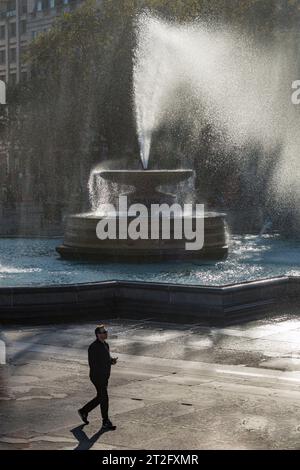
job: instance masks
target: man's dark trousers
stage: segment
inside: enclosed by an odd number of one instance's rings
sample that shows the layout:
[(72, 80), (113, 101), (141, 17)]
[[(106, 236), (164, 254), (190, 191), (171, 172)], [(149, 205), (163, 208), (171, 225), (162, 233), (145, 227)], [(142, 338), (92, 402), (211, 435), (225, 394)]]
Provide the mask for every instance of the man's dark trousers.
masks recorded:
[(96, 397), (89, 402), (82, 408), (82, 412), (88, 413), (98, 406), (100, 404), (101, 413), (103, 421), (108, 420), (108, 413), (109, 401), (107, 389), (108, 385), (108, 379), (103, 379), (99, 380), (99, 378), (96, 379), (91, 377), (90, 378), (96, 389), (97, 393)]

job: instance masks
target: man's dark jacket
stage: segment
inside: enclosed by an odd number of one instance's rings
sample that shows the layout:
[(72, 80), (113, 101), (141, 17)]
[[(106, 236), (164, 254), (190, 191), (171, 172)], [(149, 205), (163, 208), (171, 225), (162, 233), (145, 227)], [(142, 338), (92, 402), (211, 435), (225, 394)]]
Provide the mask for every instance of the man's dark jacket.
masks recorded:
[(92, 381), (106, 381), (109, 379), (111, 370), (111, 358), (108, 343), (99, 341), (97, 338), (88, 348), (88, 359), (90, 370), (90, 377)]

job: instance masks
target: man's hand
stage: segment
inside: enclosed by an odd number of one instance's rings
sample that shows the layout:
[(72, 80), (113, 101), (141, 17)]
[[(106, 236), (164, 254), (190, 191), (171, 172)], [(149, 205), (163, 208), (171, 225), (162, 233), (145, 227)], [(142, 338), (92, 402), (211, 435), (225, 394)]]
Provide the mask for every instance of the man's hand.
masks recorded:
[(111, 358), (111, 364), (114, 365), (117, 363), (118, 357), (114, 357), (116, 358)]

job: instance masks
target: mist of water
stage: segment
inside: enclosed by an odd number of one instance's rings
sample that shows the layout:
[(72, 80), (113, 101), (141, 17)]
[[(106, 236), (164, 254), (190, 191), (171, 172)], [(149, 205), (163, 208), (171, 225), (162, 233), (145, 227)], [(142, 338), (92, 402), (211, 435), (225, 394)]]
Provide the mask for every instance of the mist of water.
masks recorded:
[(88, 188), (91, 210), (95, 214), (104, 212), (110, 208), (110, 204), (113, 204), (115, 196), (118, 192), (119, 189), (118, 184), (111, 182), (107, 181), (100, 176), (99, 172), (102, 167), (97, 166), (91, 171), (88, 183)]
[(298, 180), (300, 173), (300, 160), (299, 156), (300, 140), (299, 132), (300, 116), (298, 107), (291, 103), (292, 81), (298, 78), (297, 42), (293, 36), (278, 34), (270, 44), (264, 45), (244, 33), (231, 30), (229, 27), (219, 27), (199, 22), (181, 25), (171, 22), (167, 22), (148, 13), (142, 13), (137, 22), (137, 44), (134, 61), (134, 97), (138, 138), (140, 143), (141, 160), (145, 169), (148, 165), (152, 139), (155, 131), (163, 125), (171, 126), (180, 119), (190, 128), (191, 141), (200, 142), (203, 129), (208, 125), (212, 128), (224, 149), (227, 156), (233, 148), (237, 164), (249, 168), (250, 153), (242, 151), (249, 145), (258, 146), (262, 155), (259, 165), (265, 170), (269, 163), (267, 156), (279, 149), (277, 159), (270, 172), (268, 190), (275, 194), (279, 203), (282, 198), (289, 199), (292, 204), (300, 203), (300, 186)]

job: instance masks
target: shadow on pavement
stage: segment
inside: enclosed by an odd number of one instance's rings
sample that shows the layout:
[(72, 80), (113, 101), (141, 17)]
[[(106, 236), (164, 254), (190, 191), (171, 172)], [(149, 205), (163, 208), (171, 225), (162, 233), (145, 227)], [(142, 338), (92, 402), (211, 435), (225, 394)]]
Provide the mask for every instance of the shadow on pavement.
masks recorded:
[(103, 430), (101, 427), (90, 439), (87, 435), (83, 430), (84, 426), (85, 427), (85, 423), (81, 425), (76, 427), (70, 430), (70, 431), (78, 441), (78, 445), (72, 450), (89, 450), (95, 443), (99, 439), (101, 435), (109, 431), (110, 430)]

